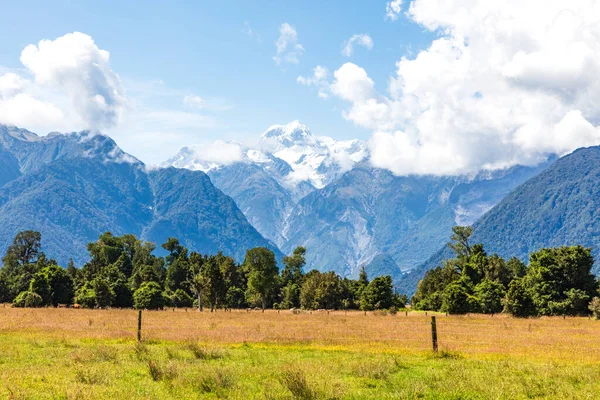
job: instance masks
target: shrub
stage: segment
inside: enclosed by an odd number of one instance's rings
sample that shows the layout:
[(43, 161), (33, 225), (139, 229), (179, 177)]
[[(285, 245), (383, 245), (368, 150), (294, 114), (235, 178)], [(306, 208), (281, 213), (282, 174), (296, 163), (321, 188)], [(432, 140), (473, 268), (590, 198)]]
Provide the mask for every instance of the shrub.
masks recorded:
[(78, 290), (75, 298), (75, 302), (84, 308), (94, 308), (96, 305), (96, 293), (91, 287), (88, 283), (87, 283)]
[(299, 369), (289, 369), (284, 371), (280, 379), (281, 383), (292, 393), (293, 398), (297, 399), (308, 400), (316, 399), (317, 395), (316, 391), (310, 386), (303, 371)]
[(165, 306), (165, 302), (161, 288), (159, 284), (155, 282), (144, 282), (134, 293), (134, 305), (136, 309), (161, 309)]
[(600, 298), (598, 297), (594, 297), (589, 304), (588, 308), (593, 314), (596, 319), (600, 319)]
[(149, 373), (151, 377), (154, 381), (171, 380), (175, 378), (177, 374), (175, 367), (171, 364), (166, 366), (162, 366), (156, 362), (152, 360), (148, 360), (147, 364)]
[(210, 374), (204, 375), (200, 380), (199, 386), (201, 391), (207, 393), (213, 393), (218, 392), (222, 390), (229, 389), (234, 386), (235, 382), (234, 376), (231, 372), (221, 369), (217, 369), (214, 373)]
[(20, 293), (13, 301), (13, 306), (16, 307), (29, 307), (27, 308), (39, 307), (42, 305), (43, 301), (42, 297), (36, 293), (29, 291), (25, 291)]
[(210, 348), (205, 346), (201, 346), (197, 343), (191, 341), (186, 344), (187, 349), (191, 351), (195, 358), (199, 359), (208, 360), (221, 358), (225, 355), (222, 350), (218, 348)]

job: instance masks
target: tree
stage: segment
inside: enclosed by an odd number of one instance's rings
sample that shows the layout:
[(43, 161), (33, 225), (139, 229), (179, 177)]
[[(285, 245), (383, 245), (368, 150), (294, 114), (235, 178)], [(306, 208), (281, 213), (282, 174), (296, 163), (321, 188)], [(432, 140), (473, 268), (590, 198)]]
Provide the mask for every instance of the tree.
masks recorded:
[(275, 278), (278, 273), (278, 268), (275, 259), (274, 253), (269, 249), (262, 247), (257, 247), (247, 251), (243, 265), (248, 277), (248, 292), (247, 297), (252, 299), (253, 295), (258, 296), (261, 302), (263, 313), (266, 307), (267, 302), (272, 293), (275, 286)]
[(134, 299), (134, 305), (136, 309), (162, 309), (165, 304), (165, 300), (163, 296), (162, 290), (159, 284), (155, 282), (145, 282), (135, 291), (133, 295)]
[(77, 290), (75, 298), (75, 303), (79, 305), (84, 308), (94, 308), (96, 305), (96, 294), (90, 282), (87, 282)]
[(174, 307), (192, 307), (193, 305), (193, 300), (187, 292), (182, 289), (177, 289), (173, 294), (170, 299), (171, 305)]
[[(73, 302), (74, 290), (73, 280), (66, 270), (55, 264), (51, 264), (38, 272), (37, 276), (39, 280), (43, 276), (44, 281), (46, 282), (49, 293), (48, 303), (57, 306), (60, 304), (70, 304)], [(45, 296), (37, 290), (33, 290), (43, 297)]]
[(283, 258), (284, 269), (282, 270), (281, 277), (281, 283), (282, 287), (281, 291), (282, 297), (281, 302), (282, 308), (291, 308), (300, 306), (300, 288), (303, 282), (304, 277), (303, 268), (306, 263), (305, 259), (306, 249), (305, 247), (297, 247), (294, 251), (292, 256), (287, 256)]
[(102, 279), (107, 282), (112, 293), (110, 297), (112, 300), (110, 306), (115, 307), (131, 307), (133, 304), (133, 300), (132, 291), (123, 270), (120, 268), (122, 259), (119, 258), (116, 263), (110, 265), (102, 269), (100, 273), (98, 274), (96, 279)]
[(18, 233), (14, 239), (13, 244), (8, 247), (6, 254), (2, 261), (5, 265), (8, 264), (14, 260), (22, 266), (36, 262), (38, 256), (40, 252), (41, 244), (41, 234), (38, 232), (30, 230), (26, 230)]
[(108, 280), (102, 277), (98, 277), (92, 281), (92, 287), (95, 293), (96, 301), (96, 306), (99, 308), (106, 308), (110, 306), (114, 301), (116, 296), (109, 283)]
[(362, 292), (360, 302), (362, 311), (363, 310), (388, 309), (395, 305), (394, 298), (392, 278), (389, 276), (381, 276), (373, 279)]
[(443, 292), (446, 287), (453, 282), (459, 279), (461, 275), (451, 262), (447, 262), (443, 267), (438, 267), (428, 271), (423, 278), (419, 281), (416, 292), (412, 299), (413, 307), (418, 310), (433, 310), (438, 311), (442, 309), (443, 297)]
[(227, 256), (219, 256), (219, 265), (225, 289), (225, 294), (223, 304), (226, 308), (241, 308), (244, 304), (245, 299), (244, 292), (246, 288), (246, 283), (242, 271), (236, 264), (234, 258)]
[(223, 301), (227, 291), (221, 270), (220, 264), (225, 262), (225, 257), (220, 253), (216, 256), (210, 256), (203, 265), (202, 272), (205, 283), (204, 288), (206, 297), (210, 305), (211, 313), (218, 306), (219, 302)]
[(458, 258), (464, 257), (468, 259), (471, 255), (471, 246), (469, 242), (469, 239), (472, 234), (472, 228), (468, 226), (456, 226), (452, 228), (453, 235), (452, 233), (451, 240), (454, 242), (447, 245), (454, 250)]
[(305, 260), (306, 248), (300, 246), (295, 248), (292, 255), (283, 257), (283, 261), (284, 267), (281, 274), (282, 282), (284, 286), (289, 283), (300, 284), (303, 276), (303, 268), (307, 262)]
[(206, 279), (203, 274), (203, 266), (206, 260), (203, 256), (197, 253), (192, 252), (190, 256), (191, 270), (191, 277), (188, 282), (192, 292), (196, 294), (198, 303), (198, 309), (201, 313), (203, 310), (203, 293), (208, 283)]
[(536, 315), (536, 310), (530, 294), (524, 281), (525, 278), (516, 278), (509, 285), (506, 300), (505, 311), (516, 317), (527, 317)]
[(470, 295), (471, 289), (471, 282), (463, 277), (457, 281), (453, 282), (446, 287), (443, 292), (442, 308), (441, 310), (450, 314), (465, 314), (472, 311), (471, 306), (473, 302)]
[(35, 293), (39, 295), (42, 300), (41, 305), (47, 306), (52, 303), (52, 295), (50, 286), (48, 280), (47, 276), (38, 272), (30, 282), (29, 292)]
[(474, 294), (479, 304), (479, 309), (484, 313), (489, 314), (493, 314), (501, 312), (503, 308), (502, 302), (506, 294), (503, 284), (496, 280), (485, 279), (475, 286), (474, 290)]
[(529, 267), (523, 283), (526, 284), (537, 313), (541, 315), (562, 315), (566, 313), (581, 314), (588, 314), (587, 306), (589, 299), (597, 295), (598, 284), (595, 277), (591, 272), (594, 261), (591, 253), (591, 249), (580, 246), (562, 246), (564, 247), (542, 249), (531, 254)]
[(316, 270), (311, 270), (305, 277), (300, 293), (300, 303), (303, 309), (338, 309), (343, 307), (343, 299), (344, 289), (342, 279), (334, 272), (322, 273)]

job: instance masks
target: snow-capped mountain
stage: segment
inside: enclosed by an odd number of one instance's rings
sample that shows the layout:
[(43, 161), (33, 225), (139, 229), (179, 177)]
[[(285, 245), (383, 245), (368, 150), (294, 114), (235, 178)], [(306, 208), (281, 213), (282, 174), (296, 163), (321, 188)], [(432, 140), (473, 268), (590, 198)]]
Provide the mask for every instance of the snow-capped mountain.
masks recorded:
[(260, 146), (264, 151), (286, 162), (292, 168), (292, 172), (285, 177), (287, 185), (294, 186), (302, 182), (308, 182), (317, 189), (321, 189), (368, 156), (365, 142), (357, 140), (339, 141), (329, 137), (317, 137), (312, 135), (309, 129), (298, 121), (294, 121), (288, 124), (272, 126), (260, 136)]
[(285, 221), (298, 201), (310, 193), (321, 188), (334, 181), (368, 156), (365, 143), (358, 140), (339, 141), (329, 137), (313, 135), (308, 127), (296, 121), (283, 125), (275, 125), (268, 128), (260, 137), (256, 146), (251, 147), (232, 142), (216, 142), (209, 145), (184, 147), (173, 157), (164, 163), (163, 167), (172, 166), (178, 168), (203, 171), (209, 175), (217, 187), (233, 198), (249, 220), (263, 235), (279, 245), (286, 243), (285, 230)]
[(235, 142), (219, 142), (206, 146), (191, 146), (182, 148), (176, 155), (162, 165), (195, 170), (200, 170), (207, 173), (216, 169), (221, 169), (238, 162), (251, 163), (260, 166), (282, 185), (290, 190), (294, 197), (302, 197), (312, 190), (322, 188), (361, 161), (367, 158), (368, 154), (365, 143), (359, 140), (339, 141), (329, 137), (319, 137), (312, 134), (308, 127), (296, 121), (283, 125), (272, 125), (261, 135), (256, 148), (247, 147)]
[(264, 131), (254, 149), (237, 143), (219, 143), (211, 147), (184, 148), (165, 165), (182, 168), (199, 169), (207, 173), (216, 187), (234, 199), (251, 224), (265, 237), (271, 240), (287, 254), (297, 246), (307, 246), (307, 269), (333, 270), (343, 275), (357, 275), (362, 264), (370, 271), (397, 269), (395, 277), (423, 262), (447, 241), (452, 227), (457, 224), (471, 224), (503, 198), (510, 190), (545, 168), (548, 163), (533, 167), (514, 167), (506, 170), (486, 171), (471, 175), (447, 177), (419, 176), (397, 177), (388, 171), (375, 168), (368, 163), (369, 154), (364, 142), (357, 140), (340, 141), (327, 137), (313, 135), (308, 128), (297, 121), (284, 125), (275, 125)]

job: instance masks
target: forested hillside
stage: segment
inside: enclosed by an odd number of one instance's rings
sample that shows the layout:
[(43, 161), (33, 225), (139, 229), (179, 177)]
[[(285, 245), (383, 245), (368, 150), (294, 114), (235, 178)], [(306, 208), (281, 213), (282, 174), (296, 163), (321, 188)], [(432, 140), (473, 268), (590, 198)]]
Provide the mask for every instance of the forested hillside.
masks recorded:
[(110, 231), (118, 235), (129, 233), (161, 243), (169, 236), (177, 236), (185, 243), (205, 253), (225, 251), (241, 262), (247, 248), (262, 246), (272, 249), (280, 260), (282, 255), (274, 244), (263, 238), (247, 220), (233, 200), (214, 187), (208, 177), (202, 171), (191, 171), (172, 168), (148, 171), (144, 164), (120, 150), (113, 140), (105, 136), (83, 132), (64, 135), (54, 134), (42, 138), (30, 132), (0, 125), (0, 160), (7, 168), (0, 170), (0, 212), (0, 251), (5, 251), (14, 236), (21, 230), (36, 230), (44, 235), (44, 251), (53, 256), (62, 266), (72, 258), (79, 267), (87, 260), (86, 244), (103, 232)]

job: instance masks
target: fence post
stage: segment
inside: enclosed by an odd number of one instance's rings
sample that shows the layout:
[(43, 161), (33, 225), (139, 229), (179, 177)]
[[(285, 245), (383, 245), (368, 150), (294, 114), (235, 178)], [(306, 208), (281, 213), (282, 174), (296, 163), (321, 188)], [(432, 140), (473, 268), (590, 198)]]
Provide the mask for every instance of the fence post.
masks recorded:
[(142, 319), (142, 310), (140, 309), (138, 313), (138, 323), (137, 338), (138, 342), (141, 342), (141, 337)]
[(437, 332), (436, 321), (436, 317), (432, 315), (431, 320), (432, 344), (433, 350), (435, 352), (439, 351), (438, 350)]

